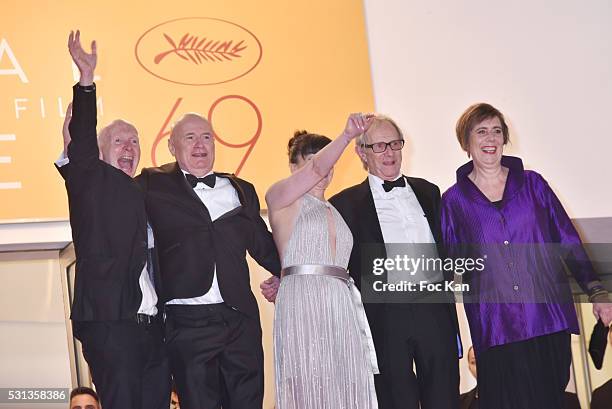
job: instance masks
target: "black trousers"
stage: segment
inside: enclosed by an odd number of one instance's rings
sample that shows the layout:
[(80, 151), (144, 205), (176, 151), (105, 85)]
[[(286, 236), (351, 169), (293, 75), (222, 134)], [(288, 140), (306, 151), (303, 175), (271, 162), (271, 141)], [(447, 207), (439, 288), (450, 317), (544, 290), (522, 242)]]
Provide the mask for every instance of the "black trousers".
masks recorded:
[[(389, 304), (386, 306), (384, 344), (381, 353), (382, 359), (379, 363), (381, 374), (375, 376), (375, 385), (380, 409), (457, 409), (459, 404), (459, 368), (457, 336), (448, 305), (442, 304), (407, 304), (397, 305)], [(416, 374), (413, 368), (413, 363), (416, 368)]]
[(477, 358), (477, 370), (480, 407), (492, 409), (557, 409), (564, 408), (564, 392), (569, 380), (571, 359), (571, 351), (570, 334), (566, 332), (559, 332), (548, 335), (541, 336), (526, 340), (493, 347), (479, 352)]
[(170, 364), (182, 409), (215, 409), (223, 406), (223, 409), (261, 409), (263, 401), (263, 391), (264, 387), (262, 335), (259, 321), (234, 310), (222, 303), (212, 305), (167, 305), (166, 338)]
[(169, 367), (163, 342), (163, 332), (161, 323), (157, 320), (150, 324), (141, 324), (131, 321), (73, 322), (74, 334), (82, 343), (84, 357), (89, 365), (93, 380), (100, 397), (102, 408), (107, 409), (168, 409), (170, 397), (170, 380)]

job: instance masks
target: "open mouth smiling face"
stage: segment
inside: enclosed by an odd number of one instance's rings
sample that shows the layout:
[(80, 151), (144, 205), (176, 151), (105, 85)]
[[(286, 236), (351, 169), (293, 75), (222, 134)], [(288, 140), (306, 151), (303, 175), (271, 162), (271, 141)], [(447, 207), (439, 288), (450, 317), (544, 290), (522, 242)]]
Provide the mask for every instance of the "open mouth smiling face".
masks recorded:
[(122, 171), (130, 177), (134, 177), (140, 158), (140, 149), (138, 136), (136, 130), (131, 125), (127, 126), (121, 123), (116, 125), (113, 129), (109, 131), (108, 139), (104, 141), (102, 146), (101, 144), (102, 159), (114, 167)]
[(493, 117), (476, 124), (470, 133), (469, 146), (469, 152), (474, 161), (485, 163), (496, 163), (502, 159), (504, 138), (501, 122), (498, 117)]

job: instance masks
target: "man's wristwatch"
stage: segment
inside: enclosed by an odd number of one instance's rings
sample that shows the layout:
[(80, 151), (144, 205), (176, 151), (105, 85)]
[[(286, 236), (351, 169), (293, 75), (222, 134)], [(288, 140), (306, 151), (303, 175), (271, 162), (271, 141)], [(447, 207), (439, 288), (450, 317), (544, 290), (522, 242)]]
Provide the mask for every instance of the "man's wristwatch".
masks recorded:
[(90, 85), (84, 86), (79, 83), (77, 83), (76, 86), (81, 90), (88, 93), (90, 92), (94, 92), (96, 89), (95, 83), (93, 83)]

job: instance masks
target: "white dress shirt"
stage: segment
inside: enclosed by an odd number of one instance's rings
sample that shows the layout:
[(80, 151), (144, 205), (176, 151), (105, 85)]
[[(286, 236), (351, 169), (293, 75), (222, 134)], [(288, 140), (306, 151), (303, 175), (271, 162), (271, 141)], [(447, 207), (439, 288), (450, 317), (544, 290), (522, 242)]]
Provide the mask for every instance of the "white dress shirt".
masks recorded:
[[(206, 207), (213, 221), (222, 215), (240, 206), (240, 201), (237, 193), (235, 189), (227, 178), (216, 177), (214, 189), (201, 182), (196, 185), (194, 191)], [(216, 272), (216, 264), (213, 276), (213, 281), (211, 287), (208, 292), (198, 297), (183, 299), (173, 299), (166, 304), (185, 304), (189, 305), (196, 304), (214, 304), (224, 302), (219, 287)], [(210, 171), (206, 176), (214, 172)], [(188, 174), (184, 170), (183, 174)]]
[[(146, 261), (139, 278), (139, 285), (142, 295), (142, 300), (139, 308), (138, 313), (154, 316), (158, 311), (156, 307), (158, 299), (153, 283), (151, 280), (147, 267), (147, 263)], [(59, 167), (65, 166), (69, 163), (69, 159), (63, 151), (55, 163)], [(149, 225), (147, 223), (147, 235), (148, 249), (152, 249), (154, 246), (154, 240), (152, 231)]]
[[(435, 241), (425, 214), (413, 190), (407, 182), (405, 187), (396, 187), (386, 193), (383, 188), (384, 180), (369, 173), (368, 179), (385, 245), (388, 259), (406, 255), (413, 258), (438, 258)], [(440, 271), (429, 271), (417, 270), (408, 275), (400, 273), (394, 274), (389, 274), (389, 282), (397, 282), (403, 280), (417, 282), (422, 280), (432, 282), (442, 281), (443, 277)]]
[[(139, 278), (139, 284), (142, 294), (142, 300), (139, 308), (138, 313), (154, 316), (158, 313), (156, 306), (158, 299), (154, 286), (149, 274), (148, 267), (148, 260), (147, 260)], [(149, 250), (155, 247), (154, 241), (153, 232), (149, 224), (147, 222), (147, 241)]]

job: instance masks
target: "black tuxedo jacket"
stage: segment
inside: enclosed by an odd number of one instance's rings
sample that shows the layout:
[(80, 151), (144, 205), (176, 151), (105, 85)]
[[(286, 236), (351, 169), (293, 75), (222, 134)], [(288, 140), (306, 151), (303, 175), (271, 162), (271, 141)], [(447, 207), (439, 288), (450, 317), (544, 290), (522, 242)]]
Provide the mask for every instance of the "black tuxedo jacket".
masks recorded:
[(259, 317), (256, 301), (251, 291), (249, 273), (246, 257), (247, 251), (264, 268), (276, 275), (280, 275), (280, 262), (272, 236), (260, 215), (259, 201), (253, 185), (232, 175), (217, 173), (218, 177), (227, 178), (237, 191), (241, 206), (212, 221), (209, 212), (187, 181), (176, 161), (157, 168), (145, 168), (137, 179), (145, 191), (147, 212), (157, 243), (164, 301), (179, 298), (190, 298), (204, 295), (211, 287), (215, 265), (220, 290), (225, 303), (253, 317)]
[(459, 404), (459, 409), (470, 409), (472, 408), (472, 404), (475, 403), (474, 407), (478, 407), (478, 403), (474, 402), (477, 400), (478, 388), (476, 387), (471, 390), (470, 391), (460, 395), (459, 400), (460, 406)]
[(609, 409), (612, 405), (612, 379), (611, 379), (594, 390), (592, 395), (591, 404), (591, 409)]
[[(353, 247), (349, 261), (349, 273), (363, 294), (367, 294), (367, 289), (360, 286), (362, 282), (362, 264), (372, 266), (372, 258), (386, 258), (386, 252), (383, 246), (367, 247), (368, 244), (385, 244), (368, 179), (367, 177), (362, 183), (345, 189), (328, 200), (340, 213), (351, 230), (354, 241)], [(438, 187), (424, 179), (403, 176), (413, 190), (424, 212), (437, 245), (440, 257), (444, 257), (445, 252), (441, 244), (440, 205), (440, 191)], [(380, 362), (382, 348), (384, 341), (385, 328), (383, 315), (390, 306), (401, 308), (402, 304), (364, 303), (376, 348), (378, 357)], [(455, 305), (448, 303), (450, 315), (458, 334), (458, 324)], [(368, 276), (372, 278), (371, 274), (364, 277), (364, 282), (370, 288)], [(378, 278), (386, 283), (386, 272)]]
[(72, 119), (70, 125), (71, 142), (68, 146), (69, 164), (58, 169), (64, 178), (69, 200), (70, 220), (76, 256), (76, 276), (71, 318), (77, 321), (108, 321), (134, 318), (142, 301), (142, 295), (139, 285), (139, 278), (147, 258), (147, 234), (144, 195), (135, 181), (123, 172), (100, 160), (96, 134), (96, 93), (84, 91), (76, 84), (73, 90)]

